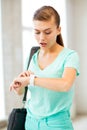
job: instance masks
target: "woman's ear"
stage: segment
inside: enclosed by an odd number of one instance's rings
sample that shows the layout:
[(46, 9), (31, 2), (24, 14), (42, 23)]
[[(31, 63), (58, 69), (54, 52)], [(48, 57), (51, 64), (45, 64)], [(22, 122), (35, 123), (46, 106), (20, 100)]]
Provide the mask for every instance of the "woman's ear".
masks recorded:
[(61, 34), (61, 29), (60, 25), (57, 29), (57, 33), (58, 35)]

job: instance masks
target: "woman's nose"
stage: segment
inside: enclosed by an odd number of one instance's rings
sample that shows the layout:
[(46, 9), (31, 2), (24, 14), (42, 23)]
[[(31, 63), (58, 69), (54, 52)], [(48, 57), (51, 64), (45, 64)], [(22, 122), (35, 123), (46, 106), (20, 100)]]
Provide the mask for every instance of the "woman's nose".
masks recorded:
[(40, 41), (44, 40), (45, 38), (45, 36), (42, 32), (40, 35)]

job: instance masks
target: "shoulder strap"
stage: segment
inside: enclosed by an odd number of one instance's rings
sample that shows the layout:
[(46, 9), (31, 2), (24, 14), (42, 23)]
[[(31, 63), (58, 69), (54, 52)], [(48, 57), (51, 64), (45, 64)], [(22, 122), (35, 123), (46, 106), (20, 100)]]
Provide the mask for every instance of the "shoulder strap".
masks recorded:
[[(28, 70), (31, 59), (34, 53), (37, 52), (38, 48), (39, 49), (41, 48), (37, 46), (36, 47), (32, 47), (30, 53), (29, 60), (27, 66), (27, 70)], [(23, 99), (23, 101), (25, 104), (27, 95), (28, 85), (27, 87), (26, 85), (24, 94)]]
[(39, 49), (41, 48), (37, 46), (36, 47), (32, 47), (30, 53), (29, 60), (27, 66), (27, 70), (28, 70), (31, 59), (34, 53), (37, 52), (38, 48)]

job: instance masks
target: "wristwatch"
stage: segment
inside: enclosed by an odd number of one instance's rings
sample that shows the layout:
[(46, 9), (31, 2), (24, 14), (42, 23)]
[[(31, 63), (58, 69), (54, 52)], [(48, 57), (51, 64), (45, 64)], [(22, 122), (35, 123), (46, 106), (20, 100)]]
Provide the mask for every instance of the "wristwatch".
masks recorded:
[(33, 74), (30, 74), (30, 86), (34, 86), (35, 85), (34, 82), (34, 78), (37, 77)]

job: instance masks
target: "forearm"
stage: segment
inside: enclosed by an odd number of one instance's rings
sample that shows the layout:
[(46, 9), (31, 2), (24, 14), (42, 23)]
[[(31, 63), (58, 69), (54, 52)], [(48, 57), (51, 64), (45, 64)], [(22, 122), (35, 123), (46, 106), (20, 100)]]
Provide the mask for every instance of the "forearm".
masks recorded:
[(56, 91), (62, 92), (66, 92), (69, 91), (75, 80), (76, 76), (76, 70), (72, 68), (66, 68), (64, 71), (64, 72), (61, 78), (42, 78), (36, 77), (35, 80), (35, 85), (38, 86), (42, 87)]
[(39, 77), (35, 78), (34, 82), (36, 86), (38, 86), (52, 90), (57, 91), (63, 92), (64, 90), (64, 92), (68, 91), (69, 87), (70, 89), (70, 83), (69, 85), (68, 81), (63, 78), (37, 78)]

